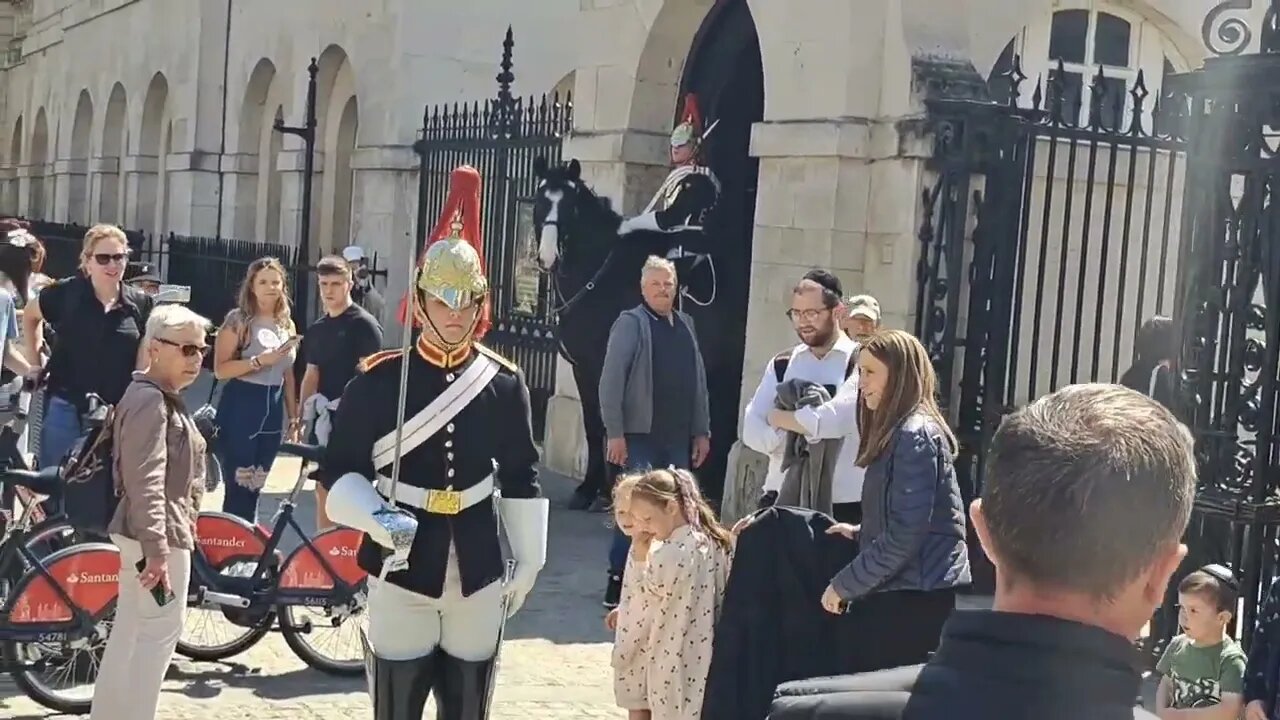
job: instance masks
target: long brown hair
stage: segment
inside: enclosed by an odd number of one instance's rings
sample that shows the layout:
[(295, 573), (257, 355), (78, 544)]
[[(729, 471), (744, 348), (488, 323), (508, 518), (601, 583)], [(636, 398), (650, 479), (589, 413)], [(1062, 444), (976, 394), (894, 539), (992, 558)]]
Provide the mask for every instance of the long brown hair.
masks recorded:
[(257, 313), (257, 299), (253, 291), (253, 285), (257, 275), (264, 270), (273, 270), (279, 273), (282, 279), (281, 294), (273, 311), (273, 316), (278, 326), (291, 332), (295, 329), (291, 316), (291, 308), (288, 289), (288, 274), (280, 261), (273, 257), (263, 257), (254, 261), (249, 265), (238, 292), (237, 307), (242, 322), (248, 324)]
[(696, 480), (689, 471), (680, 469), (656, 469), (620, 477), (615, 490), (615, 498), (628, 494), (632, 498), (641, 498), (661, 507), (675, 501), (687, 522), (695, 529), (706, 535), (727, 553), (732, 552), (732, 541), (730, 533), (722, 525), (698, 488)]
[(860, 396), (858, 409), (860, 442), (856, 466), (866, 468), (886, 451), (898, 426), (913, 413), (920, 412), (934, 420), (946, 437), (953, 457), (958, 450), (958, 444), (936, 402), (937, 379), (926, 350), (916, 337), (907, 332), (895, 329), (881, 329), (870, 336), (860, 349), (884, 364), (887, 370), (886, 385), (875, 410), (869, 410)]

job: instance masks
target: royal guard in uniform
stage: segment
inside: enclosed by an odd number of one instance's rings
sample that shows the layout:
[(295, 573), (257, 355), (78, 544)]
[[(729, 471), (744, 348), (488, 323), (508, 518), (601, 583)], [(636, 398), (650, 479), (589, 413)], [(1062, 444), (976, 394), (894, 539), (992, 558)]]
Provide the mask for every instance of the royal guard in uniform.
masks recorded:
[[(368, 678), (375, 720), (421, 720), (428, 695), (434, 692), (439, 720), (482, 720), (488, 716), (504, 622), (522, 605), (546, 559), (549, 503), (540, 497), (528, 389), (518, 367), (478, 342), (488, 324), (489, 285), (482, 268), (480, 212), (481, 178), (474, 168), (463, 166), (452, 172), (449, 197), (412, 282), (408, 309), (421, 330), (407, 350), (388, 350), (366, 359), (344, 393), (322, 463), (321, 480), (329, 490), (326, 510), (332, 520), (366, 533), (357, 555), (360, 566), (370, 573), (366, 646)], [(506, 536), (514, 565), (504, 559), (499, 537), (500, 524)]]
[(640, 215), (623, 220), (618, 233), (623, 236), (639, 230), (677, 234), (667, 258), (675, 259), (694, 254), (708, 253), (713, 249), (705, 236), (704, 225), (719, 199), (721, 184), (710, 168), (702, 164), (701, 151), (715, 124), (705, 130), (695, 94), (688, 94), (685, 98), (680, 121), (673, 130), (670, 140), (670, 155), (673, 169)]

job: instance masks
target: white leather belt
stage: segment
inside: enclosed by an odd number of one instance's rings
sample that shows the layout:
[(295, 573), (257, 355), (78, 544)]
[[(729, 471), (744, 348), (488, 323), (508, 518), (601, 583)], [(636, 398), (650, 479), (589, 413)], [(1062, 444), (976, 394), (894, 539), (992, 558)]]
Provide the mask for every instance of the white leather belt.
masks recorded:
[[(474, 486), (460, 491), (449, 489), (442, 490), (421, 488), (408, 485), (401, 481), (396, 488), (396, 501), (401, 504), (425, 510), (430, 513), (444, 515), (455, 515), (493, 496), (495, 487), (493, 475), (489, 475)], [(392, 480), (384, 476), (378, 476), (376, 486), (379, 493), (385, 498), (390, 498)]]

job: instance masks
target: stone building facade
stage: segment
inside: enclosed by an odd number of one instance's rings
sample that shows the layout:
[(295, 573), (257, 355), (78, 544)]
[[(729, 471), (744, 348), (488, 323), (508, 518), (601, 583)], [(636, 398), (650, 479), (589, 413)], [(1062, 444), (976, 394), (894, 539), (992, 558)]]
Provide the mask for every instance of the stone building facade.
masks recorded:
[[(575, 48), (549, 40), (577, 16), (577, 0), (500, 0), (444, 5), (403, 0), (348, 2), (304, 0), (6, 0), (0, 4), (0, 41), (7, 50), (0, 76), (0, 212), (62, 222), (113, 221), (131, 229), (295, 244), (300, 230), (303, 147), (299, 138), (273, 132), (273, 123), (304, 124), (309, 59), (319, 60), (312, 254), (357, 243), (385, 258), (384, 267), (404, 267), (409, 258), (416, 196), (416, 158), (411, 149), (427, 104), (491, 98), (505, 30), (515, 28), (519, 65), (515, 91), (537, 95), (571, 83)], [(403, 288), (406, 278), (391, 278), (390, 293)]]

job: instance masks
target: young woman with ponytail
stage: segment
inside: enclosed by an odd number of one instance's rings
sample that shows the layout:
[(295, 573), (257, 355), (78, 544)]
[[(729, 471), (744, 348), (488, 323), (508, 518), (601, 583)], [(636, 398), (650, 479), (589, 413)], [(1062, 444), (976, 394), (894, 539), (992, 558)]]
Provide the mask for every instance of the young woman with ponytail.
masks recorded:
[(626, 667), (626, 671), (643, 674), (643, 686), (647, 699), (647, 711), (632, 712), (631, 720), (697, 720), (700, 714), (711, 657), (713, 635), (728, 577), (732, 544), (730, 532), (722, 526), (701, 494), (693, 476), (687, 470), (659, 469), (622, 477), (614, 494), (626, 498), (633, 531), (631, 570), (639, 570), (625, 582), (637, 583), (647, 602), (635, 604), (648, 614), (647, 637), (643, 642), (643, 668)]

